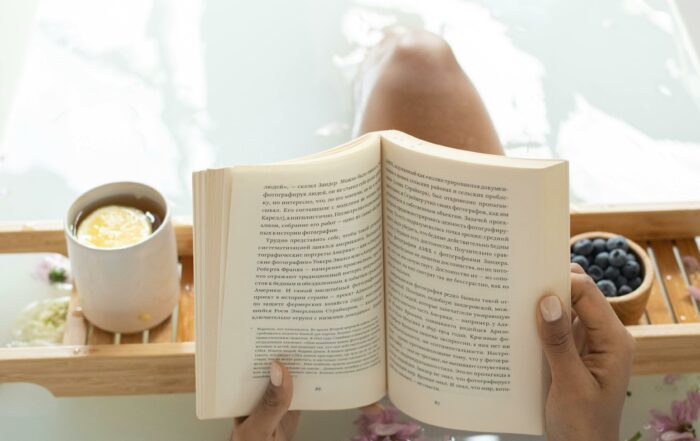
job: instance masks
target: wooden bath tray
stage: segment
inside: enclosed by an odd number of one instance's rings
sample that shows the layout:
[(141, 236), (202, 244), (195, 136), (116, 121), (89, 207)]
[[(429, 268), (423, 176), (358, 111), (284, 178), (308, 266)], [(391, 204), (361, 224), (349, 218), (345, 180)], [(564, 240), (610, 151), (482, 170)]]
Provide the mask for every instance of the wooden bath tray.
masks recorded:
[[(192, 284), (192, 228), (189, 219), (179, 219), (174, 223), (182, 266), (181, 299), (173, 314), (166, 322), (144, 333), (119, 335), (106, 332), (92, 326), (82, 318), (75, 296), (71, 301), (63, 345), (51, 347), (0, 348), (0, 382), (30, 382), (44, 386), (57, 396), (119, 395), (194, 392), (194, 370), (194, 290)], [(638, 342), (633, 371), (637, 374), (652, 374), (700, 372), (700, 313), (697, 303), (688, 294), (689, 283), (700, 288), (700, 274), (686, 274), (679, 259), (686, 255), (700, 259), (696, 237), (700, 235), (700, 203), (679, 205), (613, 206), (571, 206), (571, 234), (597, 230), (620, 233), (647, 247), (656, 267), (657, 275), (646, 311), (639, 325), (627, 327)], [(0, 224), (0, 253), (41, 252), (66, 252), (62, 226), (57, 222)]]

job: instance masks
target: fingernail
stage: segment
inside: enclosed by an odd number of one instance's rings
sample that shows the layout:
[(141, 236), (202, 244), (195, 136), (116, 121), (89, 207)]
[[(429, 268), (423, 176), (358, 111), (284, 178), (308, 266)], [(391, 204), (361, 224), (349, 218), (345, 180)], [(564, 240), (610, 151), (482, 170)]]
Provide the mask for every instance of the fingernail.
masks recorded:
[(541, 314), (545, 321), (552, 322), (557, 320), (561, 317), (562, 313), (561, 303), (557, 296), (548, 296), (541, 300), (540, 305)]
[(270, 368), (270, 380), (272, 384), (276, 387), (281, 386), (283, 381), (283, 372), (281, 367), (276, 361), (272, 361)]

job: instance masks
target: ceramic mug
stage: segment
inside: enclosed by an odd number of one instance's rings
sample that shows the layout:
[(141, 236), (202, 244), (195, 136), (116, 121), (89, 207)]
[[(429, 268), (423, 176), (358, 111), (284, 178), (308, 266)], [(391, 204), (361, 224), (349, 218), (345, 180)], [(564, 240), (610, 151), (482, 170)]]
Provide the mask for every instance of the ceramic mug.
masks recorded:
[[(150, 186), (133, 182), (117, 182), (96, 187), (83, 194), (70, 206), (65, 221), (65, 233), (69, 257), (75, 284), (84, 316), (94, 325), (107, 331), (126, 333), (142, 331), (160, 323), (170, 316), (179, 298), (179, 277), (176, 242), (169, 206), (162, 194)], [(109, 201), (119, 197), (145, 199), (159, 209), (162, 216), (160, 224), (144, 241), (121, 248), (106, 249), (79, 242), (74, 231), (81, 215), (86, 211), (100, 207), (100, 201)]]

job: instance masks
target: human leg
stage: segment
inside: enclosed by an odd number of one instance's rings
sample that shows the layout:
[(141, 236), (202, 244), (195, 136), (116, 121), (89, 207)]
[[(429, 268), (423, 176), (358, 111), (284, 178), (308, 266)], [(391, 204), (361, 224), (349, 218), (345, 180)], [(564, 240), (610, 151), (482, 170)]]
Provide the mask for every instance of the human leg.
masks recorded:
[(378, 130), (397, 129), (427, 141), (461, 149), (493, 154), (504, 154), (492, 123), (477, 91), (457, 62), (448, 44), (437, 35), (424, 31), (409, 31), (401, 34), (393, 33), (388, 35), (383, 42), (370, 53), (358, 79), (359, 95), (359, 109), (356, 131), (362, 133)]

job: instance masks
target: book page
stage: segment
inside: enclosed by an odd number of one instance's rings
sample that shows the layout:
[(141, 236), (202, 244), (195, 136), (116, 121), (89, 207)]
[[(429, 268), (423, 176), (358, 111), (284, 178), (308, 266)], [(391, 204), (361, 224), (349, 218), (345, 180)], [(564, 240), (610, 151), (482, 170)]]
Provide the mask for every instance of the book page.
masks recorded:
[[(430, 424), (464, 430), (540, 434), (543, 430), (545, 372), (535, 325), (536, 301), (547, 291), (558, 294), (568, 303), (568, 189), (545, 189), (544, 182), (551, 172), (547, 169), (499, 166), (490, 158), (474, 157), (472, 163), (452, 159), (453, 153), (442, 147), (432, 153), (426, 142), (419, 148), (399, 148), (390, 135), (382, 140), (385, 224), (385, 277), (387, 304), (388, 385), (390, 399), (405, 413)], [(551, 168), (559, 170), (559, 184), (566, 183), (566, 163), (557, 166), (550, 163)], [(547, 214), (548, 205), (561, 208)], [(555, 219), (556, 223), (546, 223), (546, 216)], [(545, 240), (547, 235), (557, 237), (555, 241)]]
[(371, 134), (357, 145), (332, 155), (320, 155), (312, 160), (277, 165), (236, 168), (233, 178), (226, 276), (224, 291), (217, 380), (217, 412), (220, 416), (247, 415), (259, 401), (269, 380), (269, 365), (272, 360), (279, 360), (289, 368), (294, 378), (294, 396), (291, 409), (343, 409), (369, 404), (381, 398), (386, 392), (382, 235), (381, 177), (379, 137)]

